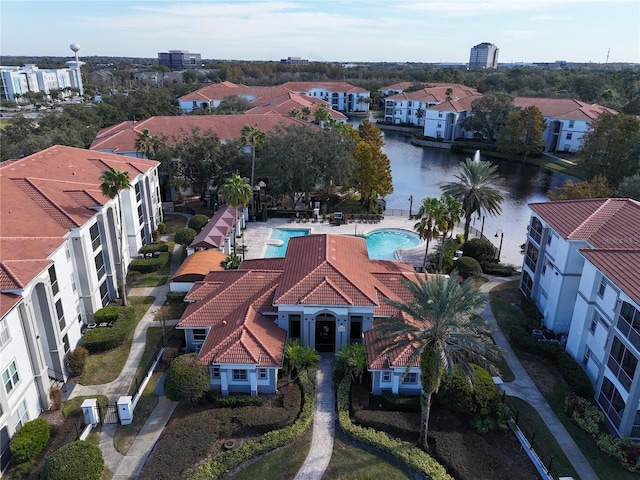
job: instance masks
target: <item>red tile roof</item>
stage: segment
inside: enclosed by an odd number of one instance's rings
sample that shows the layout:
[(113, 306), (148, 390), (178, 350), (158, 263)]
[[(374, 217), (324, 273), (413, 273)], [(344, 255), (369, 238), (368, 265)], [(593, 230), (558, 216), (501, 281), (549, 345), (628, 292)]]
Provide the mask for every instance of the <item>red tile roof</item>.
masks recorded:
[(408, 293), (402, 281), (416, 278), (412, 266), (407, 263), (368, 259), (365, 239), (338, 235), (311, 235), (291, 238), (285, 258), (247, 260), (236, 270), (210, 272), (202, 282), (196, 283), (185, 299), (190, 302), (178, 326), (186, 328), (212, 328), (199, 354), (200, 363), (209, 364), (213, 362), (240, 363), (272, 362), (281, 357), (287, 332), (274, 325), (278, 305), (290, 304), (363, 306), (374, 308), (374, 315), (389, 315), (393, 313), (384, 298), (407, 299)]
[(581, 249), (580, 251), (585, 258), (593, 264), (605, 275), (633, 299), (636, 304), (640, 305), (640, 249), (636, 248), (631, 250), (625, 249)]
[(305, 95), (287, 91), (281, 95), (270, 98), (260, 98), (251, 102), (252, 108), (244, 114), (263, 114), (276, 113), (287, 117), (294, 108), (300, 112), (305, 108), (309, 108), (311, 112), (309, 120), (313, 120), (316, 110), (322, 106), (326, 108), (333, 119), (338, 120), (345, 120), (348, 118), (343, 113), (332, 109), (329, 103), (318, 98), (310, 97)]
[(18, 304), (22, 297), (18, 295), (7, 293), (0, 293), (0, 318), (4, 317), (14, 306)]
[(191, 134), (193, 130), (197, 129), (201, 132), (212, 132), (222, 141), (240, 139), (242, 127), (249, 124), (264, 132), (273, 132), (280, 124), (306, 126), (309, 122), (277, 113), (258, 114), (247, 113), (240, 115), (200, 115), (178, 116), (158, 116), (137, 122), (124, 122), (100, 130), (93, 141), (90, 150), (101, 150), (115, 153), (136, 152), (135, 144), (138, 137), (145, 129), (160, 139), (164, 139), (170, 145)]
[(536, 106), (545, 117), (575, 120), (583, 120), (588, 122), (595, 119), (602, 113), (609, 113), (616, 114), (616, 111), (600, 105), (594, 104), (588, 104), (575, 99), (559, 98), (515, 97), (514, 104), (518, 107), (525, 108), (531, 106)]
[(223, 205), (212, 217), (197, 235), (189, 246), (191, 248), (222, 248), (226, 239), (234, 229), (236, 224), (237, 219), (242, 213), (242, 209), (228, 205)]
[(95, 207), (104, 205), (109, 199), (100, 192), (100, 173), (110, 167), (129, 172), (132, 179), (156, 166), (156, 162), (94, 152), (83, 149), (57, 145), (19, 160), (10, 160), (0, 163), (0, 278), (0, 289), (5, 290), (21, 289), (51, 263), (49, 256), (63, 244), (70, 229), (83, 225), (95, 215)]

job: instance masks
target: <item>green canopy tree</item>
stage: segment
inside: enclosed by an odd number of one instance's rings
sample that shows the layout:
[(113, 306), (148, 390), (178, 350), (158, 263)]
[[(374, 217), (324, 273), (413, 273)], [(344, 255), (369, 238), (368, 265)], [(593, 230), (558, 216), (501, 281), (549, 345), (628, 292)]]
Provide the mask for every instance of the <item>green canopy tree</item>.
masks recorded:
[(358, 128), (357, 142), (353, 156), (355, 160), (354, 185), (361, 195), (361, 203), (369, 210), (373, 201), (377, 204), (378, 200), (393, 192), (392, 176), (389, 157), (381, 151), (384, 143), (380, 130), (368, 120), (364, 120)]
[(500, 358), (499, 350), (490, 339), (491, 328), (483, 319), (475, 314), (487, 301), (486, 295), (474, 289), (473, 278), (459, 284), (457, 272), (454, 271), (449, 278), (442, 276), (429, 280), (424, 275), (416, 275), (416, 280), (404, 282), (412, 296), (407, 302), (387, 300), (388, 304), (398, 310), (398, 315), (379, 319), (376, 328), (377, 339), (373, 341), (386, 346), (378, 348), (382, 355), (412, 345), (413, 349), (407, 359), (407, 368), (418, 363), (421, 371), (420, 377), (422, 386), (421, 405), (422, 409), (419, 444), (426, 449), (432, 394), (437, 393), (443, 377), (452, 375), (456, 366), (459, 373), (469, 380), (475, 377), (471, 362), (495, 371), (492, 364)]
[(464, 215), (464, 209), (461, 201), (449, 195), (444, 195), (440, 198), (440, 202), (442, 210), (442, 223), (437, 223), (436, 226), (440, 229), (441, 237), (441, 246), (438, 269), (438, 272), (442, 272), (445, 249), (447, 240), (446, 239), (448, 232), (453, 236), (453, 232), (456, 225)]
[(636, 173), (636, 174), (629, 176), (624, 177), (620, 183), (616, 192), (616, 197), (631, 198), (640, 201), (640, 173)]
[(189, 400), (192, 404), (196, 404), (201, 397), (210, 389), (209, 373), (205, 366), (198, 364), (197, 359), (197, 354), (193, 353), (176, 357), (171, 363), (166, 373), (164, 386), (165, 394), (170, 400), (175, 401)]
[(501, 213), (501, 204), (504, 200), (502, 196), (494, 186), (500, 179), (496, 171), (498, 167), (490, 162), (482, 161), (475, 162), (468, 158), (460, 163), (456, 177), (458, 181), (444, 184), (441, 189), (445, 195), (449, 195), (461, 201), (463, 205), (465, 222), (464, 231), (464, 240), (468, 239), (471, 220), (474, 213), (481, 215), (486, 214), (493, 216)]
[(249, 102), (245, 97), (232, 95), (224, 98), (215, 110), (215, 114), (241, 114), (250, 109), (251, 108)]
[(640, 155), (640, 122), (632, 115), (602, 113), (590, 124), (591, 130), (583, 136), (583, 143), (579, 153), (583, 160), (582, 166), (589, 177), (604, 175), (613, 187), (617, 187), (625, 176), (630, 176), (638, 172), (640, 165), (638, 159)]
[(553, 201), (564, 200), (599, 198), (608, 198), (613, 196), (613, 190), (604, 176), (600, 175), (590, 180), (586, 180), (576, 183), (568, 178), (563, 186), (559, 186), (548, 192), (549, 199)]
[(117, 230), (117, 234), (119, 249), (119, 259), (121, 283), (122, 288), (121, 297), (123, 306), (127, 306), (126, 289), (126, 275), (125, 252), (125, 230), (122, 211), (122, 202), (120, 193), (122, 190), (131, 188), (129, 181), (129, 172), (125, 171), (118, 171), (111, 167), (110, 169), (102, 172), (100, 176), (101, 183), (100, 187), (103, 194), (110, 199), (117, 198), (118, 208), (118, 216), (119, 224)]
[(481, 133), (487, 140), (494, 141), (498, 133), (505, 124), (508, 117), (516, 109), (511, 95), (503, 93), (491, 93), (472, 101), (472, 115), (463, 120), (462, 127), (468, 131), (475, 131)]
[(531, 106), (511, 113), (508, 117), (505, 124), (501, 129), (497, 137), (497, 147), (498, 151), (507, 153), (514, 157), (522, 155), (522, 161), (526, 160), (527, 156), (532, 155), (541, 154), (544, 150), (544, 144), (543, 133), (546, 127), (546, 122), (539, 109), (535, 106)]

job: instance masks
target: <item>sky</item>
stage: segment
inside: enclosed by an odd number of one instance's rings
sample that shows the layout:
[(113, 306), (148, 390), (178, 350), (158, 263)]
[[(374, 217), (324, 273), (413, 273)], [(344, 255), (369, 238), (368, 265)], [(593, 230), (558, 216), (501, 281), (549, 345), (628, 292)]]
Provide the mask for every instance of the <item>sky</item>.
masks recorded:
[(79, 56), (101, 56), (157, 58), (158, 51), (185, 50), (201, 54), (203, 59), (244, 60), (277, 60), (293, 55), (312, 61), (466, 63), (469, 59), (470, 47), (486, 41), (498, 45), (500, 63), (552, 62), (557, 61), (606, 63), (625, 62), (640, 63), (640, 0), (284, 0), (211, 0), (207, 1), (107, 0), (56, 1), (0, 0), (0, 55), (73, 57), (68, 45), (75, 42), (81, 46)]

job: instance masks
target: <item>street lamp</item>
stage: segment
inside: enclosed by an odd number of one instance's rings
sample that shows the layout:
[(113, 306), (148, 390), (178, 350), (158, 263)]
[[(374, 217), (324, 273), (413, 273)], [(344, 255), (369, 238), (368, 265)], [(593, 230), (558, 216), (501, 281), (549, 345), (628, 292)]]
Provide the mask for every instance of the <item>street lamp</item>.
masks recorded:
[(414, 195), (410, 194), (409, 199), (410, 206), (409, 211), (409, 216), (411, 219), (412, 215), (412, 208), (413, 196)]
[(498, 263), (500, 263), (501, 250), (502, 248), (504, 233), (501, 231), (503, 230), (498, 229), (495, 235), (495, 238), (498, 238), (500, 235), (500, 241), (497, 259), (498, 259)]

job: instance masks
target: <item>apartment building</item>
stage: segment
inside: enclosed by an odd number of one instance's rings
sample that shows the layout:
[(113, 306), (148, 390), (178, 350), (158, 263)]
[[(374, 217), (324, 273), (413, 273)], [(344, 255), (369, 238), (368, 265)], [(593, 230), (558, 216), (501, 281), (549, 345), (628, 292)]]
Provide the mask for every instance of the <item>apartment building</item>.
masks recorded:
[(81, 92), (83, 88), (79, 67), (83, 62), (72, 62), (67, 62), (69, 68), (61, 69), (39, 69), (36, 65), (30, 64), (22, 66), (0, 66), (0, 99), (7, 101), (18, 101), (30, 92), (36, 93), (41, 92), (48, 97), (52, 90), (60, 90), (60, 96), (64, 98), (72, 95), (69, 89), (73, 88)]

